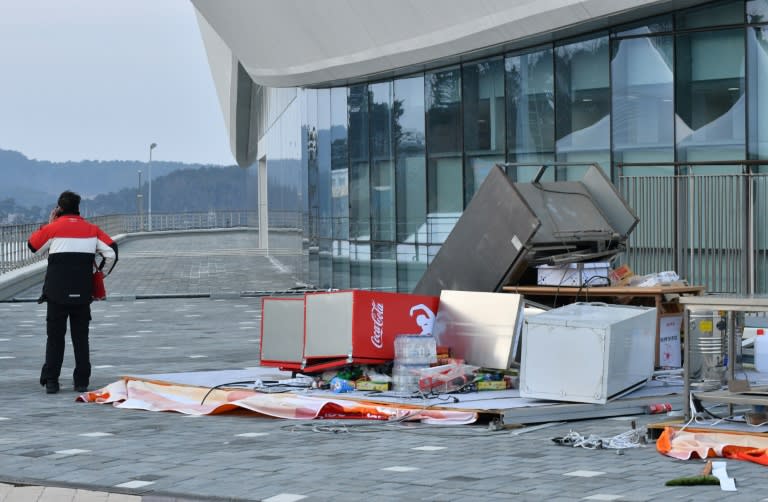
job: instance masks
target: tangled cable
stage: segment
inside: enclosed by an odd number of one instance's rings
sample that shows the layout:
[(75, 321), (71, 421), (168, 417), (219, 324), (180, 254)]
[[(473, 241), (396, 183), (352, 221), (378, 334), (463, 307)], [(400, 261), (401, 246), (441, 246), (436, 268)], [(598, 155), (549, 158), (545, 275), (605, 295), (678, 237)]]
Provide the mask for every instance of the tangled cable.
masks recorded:
[(565, 446), (579, 447), (587, 449), (624, 449), (641, 447), (645, 445), (645, 440), (646, 428), (639, 428), (637, 429), (631, 429), (625, 432), (610, 438), (603, 438), (594, 434), (585, 437), (578, 433), (573, 431), (562, 437), (552, 438), (555, 443)]

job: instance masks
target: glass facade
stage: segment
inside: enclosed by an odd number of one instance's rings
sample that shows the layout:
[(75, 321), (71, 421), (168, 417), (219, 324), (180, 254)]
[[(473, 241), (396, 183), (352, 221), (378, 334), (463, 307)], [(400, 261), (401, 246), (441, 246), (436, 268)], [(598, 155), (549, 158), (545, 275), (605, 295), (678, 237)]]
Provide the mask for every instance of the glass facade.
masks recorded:
[[(308, 284), (324, 288), (364, 288), (411, 291), (492, 167), (501, 164), (513, 180), (530, 181), (538, 167), (520, 164), (569, 163), (547, 171), (545, 179), (579, 179), (584, 165), (597, 163), (614, 182), (619, 176), (617, 164), (643, 162), (645, 166), (624, 169), (623, 174), (663, 172), (652, 163), (732, 159), (768, 159), (768, 11), (768, 0), (725, 0), (613, 27), (602, 31), (417, 73), (329, 89), (299, 89), (292, 105), (269, 126), (263, 138), (267, 148), (270, 210), (300, 210), (307, 262), (301, 273)], [(281, 153), (286, 137), (293, 143), (290, 155)]]
[[(505, 65), (507, 132), (507, 158), (509, 162), (520, 163), (550, 162), (554, 160), (555, 153), (554, 130), (555, 125), (554, 72), (553, 48), (548, 47), (517, 55), (511, 55), (506, 58)], [(508, 167), (507, 172), (514, 180), (523, 181), (530, 180), (535, 173), (530, 167)]]

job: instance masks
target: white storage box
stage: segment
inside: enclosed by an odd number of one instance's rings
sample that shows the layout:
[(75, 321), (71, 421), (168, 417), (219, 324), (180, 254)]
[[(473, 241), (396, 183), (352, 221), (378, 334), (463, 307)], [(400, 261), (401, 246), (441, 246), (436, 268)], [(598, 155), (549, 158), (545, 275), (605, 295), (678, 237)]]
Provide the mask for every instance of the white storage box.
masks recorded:
[(602, 404), (643, 385), (652, 377), (654, 366), (656, 327), (656, 308), (593, 303), (576, 303), (542, 313), (524, 321), (520, 378), (520, 397), (552, 400)]
[(544, 265), (538, 266), (537, 281), (538, 285), (564, 286), (603, 286), (609, 284), (608, 274), (610, 270), (610, 266), (608, 262), (590, 262), (586, 263), (573, 263), (554, 266)]

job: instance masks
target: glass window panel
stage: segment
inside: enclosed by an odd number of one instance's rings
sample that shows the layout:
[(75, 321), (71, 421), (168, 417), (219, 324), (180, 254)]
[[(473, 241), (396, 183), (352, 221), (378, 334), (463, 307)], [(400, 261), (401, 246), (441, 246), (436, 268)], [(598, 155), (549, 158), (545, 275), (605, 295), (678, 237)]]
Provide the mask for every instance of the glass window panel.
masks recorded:
[(319, 281), (315, 287), (327, 289), (332, 287), (333, 273), (332, 264), (333, 266), (332, 253), (332, 239), (321, 238), (319, 241)]
[(349, 288), (349, 249), (347, 240), (349, 236), (348, 227), (349, 227), (348, 164), (347, 137), (347, 88), (333, 88), (331, 92), (331, 195), (333, 250), (332, 248), (333, 261), (332, 266), (333, 276), (332, 287), (337, 288)]
[(360, 242), (352, 241), (349, 243), (350, 249), (350, 287), (357, 289), (371, 289), (371, 247), (370, 242)]
[(462, 157), (448, 157), (446, 158), (433, 158), (429, 160), (428, 169), (428, 200), (430, 213), (460, 213), (463, 209)]
[(677, 156), (679, 161), (743, 159), (745, 155), (744, 55), (744, 29), (700, 32), (678, 35), (676, 49), (676, 124)]
[(648, 19), (614, 28), (613, 31), (614, 36), (621, 37), (625, 36), (644, 35), (659, 33), (671, 32), (673, 29), (673, 22), (671, 16), (656, 17), (658, 18)]
[(348, 192), (348, 162), (347, 139), (347, 88), (333, 88), (331, 92), (331, 191), (333, 226), (333, 238), (348, 239), (348, 229), (349, 201)]
[(425, 92), (427, 111), (427, 147), (428, 159), (427, 174), (428, 228), (431, 221), (440, 220), (438, 235), (443, 235), (446, 218), (452, 222), (463, 209), (462, 148), (462, 135), (460, 107), (461, 91), (461, 75), (459, 69), (452, 69), (425, 74)]
[(368, 93), (368, 85), (357, 85), (349, 88), (348, 103), (348, 111), (349, 129), (348, 134), (350, 170), (349, 180), (350, 224), (350, 239), (357, 240), (370, 240), (370, 193), (369, 160)]
[(371, 240), (388, 241), (395, 241), (395, 199), (392, 108), (393, 104), (392, 89), (392, 81), (369, 85), (369, 106), (371, 145)]
[(394, 103), (393, 107), (396, 160), (396, 186), (397, 242), (425, 242), (426, 211), (426, 159), (425, 134), (424, 77), (417, 77), (394, 80)]
[(656, 37), (645, 37), (614, 41), (611, 68), (613, 115), (612, 121), (614, 162), (674, 162), (674, 112), (673, 103), (674, 91), (673, 36), (660, 36)]
[(318, 231), (320, 242), (320, 278), (319, 287), (327, 288), (331, 287), (332, 280), (331, 257), (332, 218), (331, 201), (331, 143), (330, 132), (331, 126), (330, 89), (318, 89), (317, 94), (317, 152), (318, 180), (317, 187), (319, 204)]
[[(549, 48), (524, 54), (510, 56), (505, 59), (505, 76), (507, 103), (507, 160), (511, 162), (524, 163), (554, 160), (554, 139), (555, 135), (554, 118), (554, 80), (553, 51)], [(513, 179), (528, 181), (536, 170), (526, 167), (508, 168), (507, 172)]]
[(748, 42), (747, 46), (749, 62), (748, 61), (749, 97), (750, 107), (748, 111), (749, 127), (749, 158), (763, 160), (768, 159), (768, 33), (764, 30), (757, 28), (751, 28), (747, 30)]
[[(577, 163), (588, 163), (597, 162), (607, 171), (610, 154), (610, 115), (609, 56), (608, 36), (604, 36), (559, 46), (555, 49), (556, 99), (556, 138), (557, 160), (562, 162)], [(584, 168), (558, 168), (558, 175), (567, 179), (580, 179)]]
[(462, 91), (464, 134), (464, 148), (467, 153), (489, 152), (500, 153), (504, 151), (505, 122), (504, 111), (504, 72), (503, 61), (500, 57), (493, 59), (464, 65), (462, 77)]
[[(495, 162), (503, 162), (505, 135), (504, 76), (504, 62), (501, 57), (463, 65), (462, 82), (463, 119), (464, 129), (464, 144), (465, 154), (474, 157), (465, 164), (465, 206), (469, 201)], [(495, 154), (483, 160), (475, 156)]]
[(768, 0), (748, 0), (746, 3), (746, 8), (747, 22), (753, 24), (764, 23), (768, 22)]
[(412, 292), (416, 285), (423, 275), (427, 267), (427, 247), (423, 245), (404, 244), (400, 243), (397, 246), (397, 290), (400, 292)]
[(454, 69), (429, 73), (425, 74), (425, 88), (427, 112), (427, 149), (429, 154), (451, 153), (458, 154), (462, 151), (462, 135), (460, 109), (461, 93), (461, 77), (459, 69)]
[(397, 287), (397, 270), (395, 256), (395, 246), (391, 243), (372, 243), (371, 278), (371, 289), (390, 291), (396, 291)]
[(745, 12), (743, 0), (728, 0), (728, 1), (712, 3), (702, 6), (681, 11), (676, 14), (676, 29), (680, 30), (737, 24), (743, 24)]
[(489, 155), (487, 156), (479, 156), (467, 157), (466, 161), (465, 178), (465, 200), (467, 205), (472, 197), (485, 179), (492, 168), (497, 164), (504, 164), (504, 157), (500, 155), (495, 156)]
[(333, 240), (332, 258), (333, 288), (342, 289), (346, 289), (350, 288), (350, 270), (349, 247), (349, 241), (343, 240)]
[(317, 90), (312, 90), (305, 91), (306, 105), (305, 111), (306, 119), (305, 135), (306, 141), (307, 174), (308, 226), (308, 245), (309, 261), (308, 280), (310, 284), (316, 285), (320, 283), (319, 272), (319, 230), (320, 204), (319, 200), (318, 147), (317, 114)]

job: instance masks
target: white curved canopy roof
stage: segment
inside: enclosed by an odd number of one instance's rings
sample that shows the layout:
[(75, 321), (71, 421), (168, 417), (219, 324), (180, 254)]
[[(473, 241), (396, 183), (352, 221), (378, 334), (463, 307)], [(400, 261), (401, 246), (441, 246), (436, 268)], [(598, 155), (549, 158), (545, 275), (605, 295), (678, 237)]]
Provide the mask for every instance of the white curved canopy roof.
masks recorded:
[(257, 84), (270, 87), (300, 87), (347, 80), (417, 65), (533, 37), (540, 34), (569, 28), (644, 8), (671, 9), (702, 2), (657, 0), (397, 0), (192, 0), (193, 4)]

